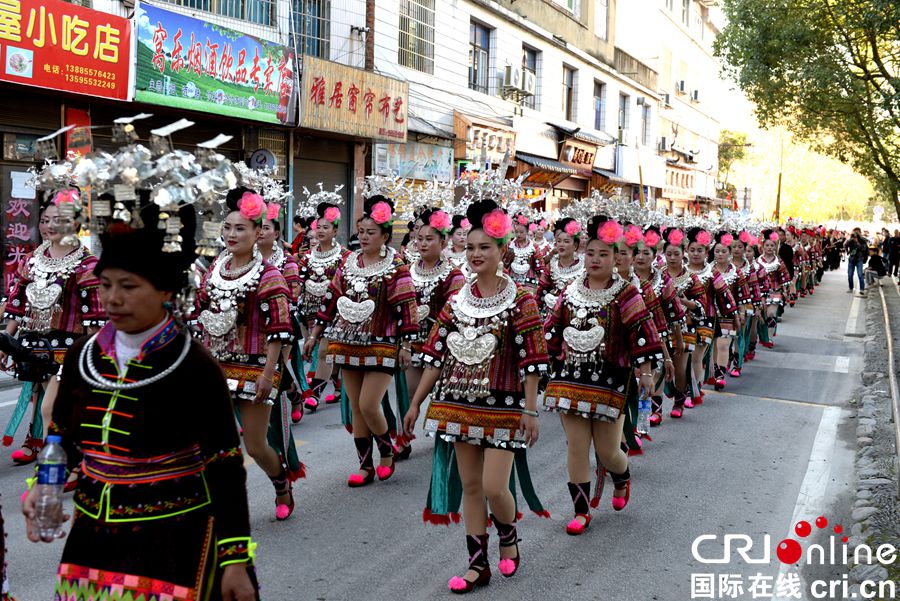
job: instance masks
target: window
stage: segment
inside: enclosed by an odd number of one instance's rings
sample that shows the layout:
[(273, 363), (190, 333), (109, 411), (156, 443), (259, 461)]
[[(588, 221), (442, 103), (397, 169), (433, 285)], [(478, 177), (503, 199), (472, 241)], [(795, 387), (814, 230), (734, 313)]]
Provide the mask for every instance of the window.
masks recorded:
[(269, 26), (274, 26), (276, 13), (275, 4), (276, 0), (165, 0), (176, 5), (214, 13), (252, 23)]
[(293, 0), (293, 22), (295, 41), (298, 55), (306, 55), (325, 59), (329, 58), (330, 46), (330, 0)]
[(690, 10), (691, 0), (682, 0), (682, 13), (681, 20), (685, 26), (690, 26)]
[(641, 135), (642, 145), (646, 147), (651, 145), (651, 106), (645, 103), (641, 108)]
[(601, 131), (605, 131), (605, 122), (606, 86), (602, 82), (594, 81), (594, 129)]
[(574, 104), (575, 98), (575, 70), (567, 66), (563, 66), (562, 91), (562, 106), (564, 118), (569, 121), (574, 121), (575, 113), (575, 108)]
[(538, 51), (527, 46), (523, 46), (522, 71), (523, 69), (523, 84), (527, 74), (531, 74), (535, 80), (535, 91), (534, 95), (526, 96), (523, 102), (523, 106), (533, 109), (536, 109), (537, 89), (537, 81)]
[(674, 0), (665, 0), (666, 7), (670, 12), (674, 10)]
[(469, 75), (469, 88), (484, 93), (488, 93), (489, 89), (490, 29), (479, 23), (472, 21), (470, 25)]
[(556, 4), (561, 6), (576, 15), (580, 15), (580, 0), (554, 0)]
[(434, 71), (434, 38), (435, 0), (400, 0), (399, 42), (398, 61), (400, 65), (430, 74)]
[(596, 0), (595, 9), (595, 33), (598, 38), (605, 40), (608, 38), (608, 24), (609, 0)]
[(630, 97), (626, 94), (619, 94), (618, 125), (619, 130), (623, 130), (628, 128), (629, 114), (629, 103)]

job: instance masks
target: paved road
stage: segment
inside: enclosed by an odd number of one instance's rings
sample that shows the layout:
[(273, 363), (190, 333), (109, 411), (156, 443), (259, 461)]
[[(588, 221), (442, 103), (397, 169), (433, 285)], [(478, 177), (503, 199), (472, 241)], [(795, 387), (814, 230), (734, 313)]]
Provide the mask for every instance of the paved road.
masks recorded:
[[(533, 477), (553, 519), (528, 517), (520, 524), (522, 570), (510, 581), (496, 575), (489, 588), (471, 595), (476, 599), (595, 599), (680, 601), (690, 599), (692, 572), (776, 576), (779, 566), (773, 548), (771, 565), (751, 565), (736, 560), (721, 566), (703, 566), (691, 558), (691, 544), (698, 535), (734, 533), (771, 537), (773, 547), (792, 530), (795, 520), (827, 515), (832, 524), (848, 521), (855, 425), (844, 410), (860, 378), (864, 320), (855, 314), (863, 307), (844, 292), (844, 275), (831, 273), (818, 293), (787, 313), (772, 350), (762, 350), (740, 380), (730, 380), (725, 394), (707, 394), (707, 403), (689, 411), (681, 422), (666, 418), (643, 457), (634, 458), (632, 498), (627, 510), (614, 514), (606, 497), (587, 536), (567, 537), (563, 529), (572, 512), (566, 485), (564, 438), (557, 418), (544, 414), (540, 444), (529, 454)], [(307, 417), (295, 430), (302, 459), (309, 465), (309, 478), (300, 489), (299, 512), (287, 523), (274, 523), (272, 488), (259, 469), (249, 465), (251, 522), (258, 548), (259, 570), (264, 600), (410, 600), (449, 598), (445, 583), (465, 566), (463, 526), (435, 527), (422, 525), (421, 514), (430, 471), (431, 441), (418, 441), (411, 460), (402, 464), (392, 481), (350, 491), (344, 482), (356, 463), (351, 440), (340, 425), (339, 409), (330, 407)], [(16, 502), (28, 469), (13, 467), (5, 449), (0, 460), (0, 487), (5, 503), (11, 588), (19, 601), (48, 600), (61, 546), (33, 545), (24, 540)], [(0, 391), (0, 424), (6, 423), (16, 391)], [(807, 579), (825, 577), (831, 568), (801, 574)], [(163, 549), (135, 549), (135, 553), (160, 553)]]

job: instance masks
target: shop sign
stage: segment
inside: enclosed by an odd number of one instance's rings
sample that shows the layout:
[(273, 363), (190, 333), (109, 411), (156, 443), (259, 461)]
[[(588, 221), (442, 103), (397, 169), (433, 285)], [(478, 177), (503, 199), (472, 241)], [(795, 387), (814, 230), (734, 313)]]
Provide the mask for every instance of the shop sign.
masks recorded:
[(141, 2), (136, 10), (137, 36), (137, 63), (135, 79), (135, 100), (182, 109), (201, 111), (236, 118), (291, 126), (296, 125), (297, 93), (295, 52), (291, 49), (179, 13)]
[(300, 123), (302, 127), (362, 137), (405, 143), (407, 136), (408, 82), (353, 68), (337, 63), (304, 55), (301, 114)]
[(19, 263), (25, 258), (26, 254), (34, 249), (38, 241), (37, 223), (39, 210), (35, 189), (31, 184), (32, 174), (26, 171), (11, 171), (6, 171), (9, 178), (7, 182), (9, 193), (4, 199), (2, 216), (0, 214), (0, 226), (3, 232), (2, 258), (3, 262), (3, 289), (8, 291)]
[(562, 143), (559, 157), (559, 161), (569, 167), (576, 169), (579, 175), (590, 177), (592, 173), (593, 168), (598, 147), (575, 139), (567, 139)]
[(129, 75), (131, 63), (131, 22), (127, 19), (58, 0), (0, 0), (0, 80), (15, 83), (100, 97), (122, 100), (129, 100)]
[(489, 122), (481, 121), (458, 112), (454, 113), (455, 152), (457, 159), (464, 159), (480, 162), (483, 157), (492, 164), (500, 164), (508, 150), (511, 159), (515, 159), (516, 132), (512, 128)]
[(453, 178), (453, 149), (445, 146), (412, 142), (404, 144), (374, 144), (374, 172), (378, 175), (398, 176), (405, 179), (449, 181)]

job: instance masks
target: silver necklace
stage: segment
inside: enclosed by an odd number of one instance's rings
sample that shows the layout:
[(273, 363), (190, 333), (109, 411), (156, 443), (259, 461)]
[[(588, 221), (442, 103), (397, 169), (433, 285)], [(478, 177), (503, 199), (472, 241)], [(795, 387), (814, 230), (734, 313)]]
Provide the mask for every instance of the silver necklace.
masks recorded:
[(254, 246), (250, 261), (246, 264), (236, 269), (230, 269), (226, 266), (232, 262), (233, 258), (233, 254), (229, 251), (224, 251), (216, 263), (213, 273), (219, 276), (223, 276), (235, 281), (251, 271), (261, 263), (263, 259), (258, 247)]
[(698, 271), (693, 271), (689, 266), (686, 268), (688, 272), (694, 273), (700, 281), (700, 282), (705, 284), (707, 280), (709, 280), (712, 275), (712, 263), (706, 263), (703, 268)]
[(453, 267), (449, 261), (443, 260), (439, 260), (435, 266), (430, 269), (424, 269), (420, 266), (420, 262), (415, 263), (410, 266), (410, 272), (417, 295), (418, 311), (417, 319), (421, 323), (430, 315), (430, 303), (435, 290), (439, 284), (445, 280)]
[(771, 263), (766, 261), (764, 254), (757, 259), (759, 265), (764, 268), (767, 273), (771, 273), (777, 270), (780, 265), (780, 259), (776, 255)]
[(394, 268), (394, 261), (396, 253), (393, 248), (389, 247), (385, 258), (368, 266), (359, 266), (362, 251), (356, 251), (347, 258), (343, 274), (349, 285), (347, 289), (358, 294), (362, 294), (368, 290), (369, 280), (387, 276)]
[(286, 259), (286, 256), (282, 248), (277, 243), (273, 245), (273, 252), (271, 256), (267, 262), (280, 270), (283, 270)]
[[(183, 348), (179, 356), (173, 364), (161, 372), (144, 380), (127, 383), (123, 383), (109, 379), (101, 375), (94, 364), (92, 350), (99, 333), (92, 336), (84, 346), (80, 354), (79, 371), (82, 378), (88, 385), (106, 390), (132, 390), (152, 384), (170, 375), (183, 363), (190, 349), (192, 338), (188, 335), (184, 336), (185, 340)], [(84, 372), (86, 366), (89, 373)]]
[(729, 270), (725, 272), (720, 272), (726, 284), (729, 286), (733, 285), (737, 279), (739, 274), (738, 270), (731, 264), (729, 262)]
[[(314, 248), (310, 253), (309, 260), (309, 265), (318, 275), (322, 275), (325, 269), (329, 268), (339, 257), (342, 251), (342, 247), (338, 243), (334, 243), (332, 249), (324, 252)], [(322, 269), (322, 273), (319, 273), (318, 269)]]
[(591, 289), (585, 285), (585, 279), (580, 279), (573, 282), (566, 288), (566, 300), (575, 310), (576, 318), (583, 319), (591, 312), (596, 311), (608, 305), (626, 285), (626, 280), (619, 278), (613, 280), (612, 286), (602, 289)]
[(555, 255), (551, 260), (550, 265), (551, 273), (551, 277), (558, 290), (562, 290), (584, 271), (584, 262), (582, 257), (576, 255), (574, 263), (567, 267), (560, 266), (559, 257)]
[(454, 312), (459, 316), (469, 321), (492, 318), (502, 313), (511, 307), (515, 301), (517, 291), (516, 286), (510, 277), (505, 275), (500, 276), (504, 284), (494, 295), (487, 297), (476, 297), (472, 291), (475, 280), (466, 282), (454, 299)]
[(230, 251), (224, 251), (216, 262), (210, 275), (209, 281), (216, 290), (224, 292), (238, 291), (245, 292), (249, 284), (259, 277), (264, 267), (262, 257), (258, 250), (254, 250), (251, 261), (246, 265), (234, 271), (227, 270), (225, 266), (231, 262), (233, 257)]

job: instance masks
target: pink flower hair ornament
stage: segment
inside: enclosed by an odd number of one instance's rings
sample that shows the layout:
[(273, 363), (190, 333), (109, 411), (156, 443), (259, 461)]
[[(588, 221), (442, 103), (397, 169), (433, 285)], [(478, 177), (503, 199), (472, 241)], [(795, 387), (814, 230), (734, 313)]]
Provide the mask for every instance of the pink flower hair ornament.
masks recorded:
[(373, 206), (369, 216), (376, 223), (380, 225), (390, 224), (392, 222), (393, 212), (389, 204), (383, 201), (380, 201)]
[(638, 227), (634, 225), (630, 225), (625, 228), (624, 235), (624, 241), (627, 246), (631, 248), (635, 248), (644, 241), (643, 231)]
[(76, 204), (80, 199), (79, 193), (76, 190), (70, 189), (60, 191), (54, 196), (53, 203), (57, 207), (63, 203), (69, 203)]
[(661, 238), (655, 231), (651, 230), (644, 233), (644, 243), (647, 247), (656, 249), (661, 241)]
[(337, 227), (341, 217), (341, 211), (336, 207), (329, 207), (324, 211), (323, 218)]
[(269, 203), (267, 206), (266, 218), (271, 221), (277, 220), (280, 216), (281, 208), (277, 203)]
[(624, 228), (616, 220), (610, 220), (601, 224), (598, 229), (598, 239), (605, 244), (613, 247), (623, 240)]
[(678, 246), (681, 246), (684, 240), (684, 234), (681, 230), (677, 229), (670, 229), (666, 234), (666, 239), (668, 243)]
[(709, 232), (705, 230), (701, 230), (701, 231), (697, 233), (696, 238), (695, 237), (696, 242), (704, 246), (709, 246), (712, 242), (712, 236)]
[(467, 231), (471, 229), (471, 223), (467, 218), (463, 218), (461, 222), (461, 225), (462, 229)]
[(759, 244), (759, 239), (758, 237), (753, 235), (749, 235), (749, 239), (748, 242), (751, 246), (755, 246)]
[(572, 221), (567, 223), (564, 229), (565, 233), (574, 238), (579, 236), (582, 231), (582, 227), (580, 223), (576, 221)]
[(777, 232), (771, 232), (768, 237), (769, 240), (774, 242), (778, 242), (779, 241), (779, 237)]
[(524, 226), (528, 226), (528, 220), (526, 216), (521, 214), (518, 214), (516, 218), (518, 224)]
[(452, 226), (452, 220), (448, 213), (441, 210), (433, 212), (430, 216), (428, 225), (440, 233), (444, 236), (448, 235)]
[(531, 223), (528, 227), (529, 232), (533, 233), (537, 230), (538, 226), (536, 223)]
[(501, 245), (506, 244), (512, 236), (513, 228), (513, 224), (510, 216), (500, 209), (494, 209), (493, 211), (482, 218), (482, 226), (485, 233), (496, 241)]
[(244, 193), (238, 201), (237, 205), (241, 216), (251, 221), (259, 223), (267, 211), (266, 203), (260, 195), (249, 191)]
[(541, 219), (539, 223), (541, 228), (545, 229), (545, 231), (548, 227), (548, 224), (546, 220), (545, 219)]
[(723, 234), (720, 238), (720, 242), (724, 245), (728, 247), (730, 247), (734, 241), (734, 237), (730, 234), (726, 233), (727, 234)]
[(750, 244), (751, 238), (752, 240), (752, 236), (750, 233), (746, 231), (742, 231), (739, 235), (739, 240), (745, 244)]
[(310, 230), (314, 232), (317, 230), (318, 223), (318, 219), (316, 219), (312, 221), (310, 226)]

